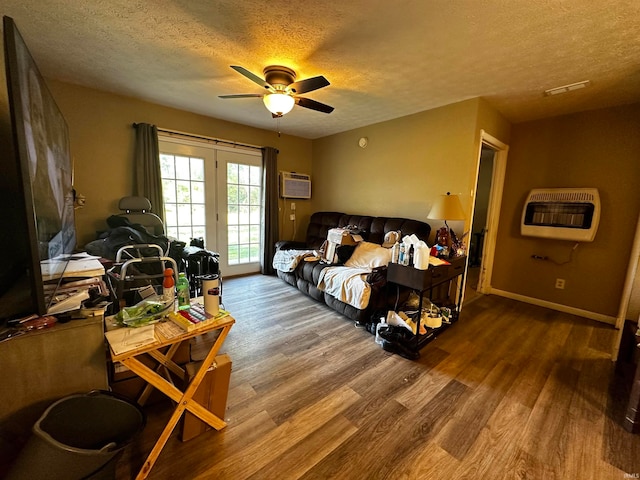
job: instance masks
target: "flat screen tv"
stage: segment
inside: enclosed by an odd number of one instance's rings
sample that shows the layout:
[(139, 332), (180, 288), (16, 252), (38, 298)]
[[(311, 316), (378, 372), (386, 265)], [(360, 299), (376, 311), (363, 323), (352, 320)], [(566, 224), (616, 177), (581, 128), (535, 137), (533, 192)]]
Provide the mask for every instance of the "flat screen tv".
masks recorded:
[[(76, 240), (74, 217), (74, 193), (72, 185), (72, 169), (67, 124), (13, 20), (5, 16), (3, 20), (3, 32), (5, 76), (0, 97), (0, 217), (3, 223), (0, 236), (0, 321), (33, 313), (45, 315), (53, 294), (45, 295), (41, 266), (46, 262), (60, 278), (65, 268), (65, 259), (75, 250)], [(54, 283), (60, 279), (54, 275), (43, 280)]]

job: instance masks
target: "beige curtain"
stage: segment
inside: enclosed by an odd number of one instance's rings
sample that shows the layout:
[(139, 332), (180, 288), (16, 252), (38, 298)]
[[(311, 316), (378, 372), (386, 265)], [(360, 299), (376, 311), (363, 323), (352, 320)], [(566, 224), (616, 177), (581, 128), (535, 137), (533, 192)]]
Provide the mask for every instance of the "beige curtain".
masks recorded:
[(263, 198), (264, 214), (263, 223), (264, 227), (263, 248), (263, 254), (261, 260), (261, 273), (267, 275), (274, 275), (275, 271), (272, 265), (275, 252), (275, 243), (279, 240), (278, 207), (278, 182), (277, 155), (278, 151), (272, 147), (263, 147), (262, 152), (263, 182)]
[(164, 221), (165, 216), (163, 199), (159, 152), (157, 126), (143, 123), (134, 124), (136, 132), (135, 158), (135, 167), (134, 195), (146, 197), (150, 200), (152, 207), (152, 211)]

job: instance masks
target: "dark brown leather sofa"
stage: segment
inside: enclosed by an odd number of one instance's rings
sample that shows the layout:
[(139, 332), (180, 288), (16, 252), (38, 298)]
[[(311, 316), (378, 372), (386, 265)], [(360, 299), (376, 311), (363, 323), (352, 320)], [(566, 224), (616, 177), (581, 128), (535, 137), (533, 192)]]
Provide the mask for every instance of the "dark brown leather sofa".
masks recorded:
[[(373, 243), (382, 244), (386, 233), (390, 231), (400, 231), (402, 236), (414, 234), (419, 238), (427, 242), (431, 231), (430, 225), (424, 222), (403, 218), (374, 217), (348, 214), (337, 212), (317, 212), (312, 215), (307, 229), (305, 242), (283, 241), (276, 242), (276, 250), (303, 249), (315, 250), (319, 249), (327, 238), (327, 234), (330, 229), (349, 225), (358, 227), (364, 240)], [(369, 303), (366, 309), (358, 309), (327, 294), (317, 288), (321, 271), (329, 265), (317, 261), (313, 262), (303, 262), (299, 263), (293, 272), (276, 271), (277, 276), (304, 293), (334, 309), (341, 314), (359, 323), (367, 323), (374, 312), (386, 310), (389, 302), (384, 298), (386, 281), (386, 268), (377, 269), (367, 276), (367, 281), (371, 286), (371, 295)]]

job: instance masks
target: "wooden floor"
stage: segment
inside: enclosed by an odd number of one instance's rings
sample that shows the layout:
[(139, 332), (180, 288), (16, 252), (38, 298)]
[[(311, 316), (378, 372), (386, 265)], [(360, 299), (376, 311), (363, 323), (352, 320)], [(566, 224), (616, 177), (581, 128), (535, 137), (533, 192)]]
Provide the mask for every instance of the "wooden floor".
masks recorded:
[[(621, 426), (625, 405), (625, 387), (608, 355), (614, 329), (596, 322), (494, 296), (483, 296), (466, 306), (459, 322), (423, 349), (420, 361), (409, 361), (381, 350), (369, 333), (274, 277), (253, 276), (223, 281), (223, 301), (237, 320), (222, 350), (232, 356), (233, 368), (226, 419), (228, 426), (220, 432), (211, 431), (183, 444), (175, 431), (150, 474), (150, 479), (541, 479), (620, 479), (640, 477), (640, 436), (626, 433)], [(170, 413), (170, 404), (161, 402), (147, 408), (148, 424), (140, 438), (126, 449), (118, 464), (118, 479), (133, 479)]]

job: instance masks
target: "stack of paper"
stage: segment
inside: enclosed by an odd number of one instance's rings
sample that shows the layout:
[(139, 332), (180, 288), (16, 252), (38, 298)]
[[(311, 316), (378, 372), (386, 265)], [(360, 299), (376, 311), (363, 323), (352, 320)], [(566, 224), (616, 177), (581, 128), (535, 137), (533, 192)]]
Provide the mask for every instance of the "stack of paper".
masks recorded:
[(59, 314), (82, 308), (82, 302), (90, 298), (89, 291), (93, 288), (98, 295), (107, 298), (110, 294), (104, 281), (105, 269), (98, 257), (92, 256), (86, 253), (72, 254), (41, 261), (41, 269), (44, 286), (45, 300), (48, 306), (47, 314)]
[(126, 328), (128, 327), (117, 328), (106, 332), (105, 335), (111, 349), (115, 355), (117, 355), (157, 342), (154, 332), (154, 325), (150, 325), (138, 328)]

